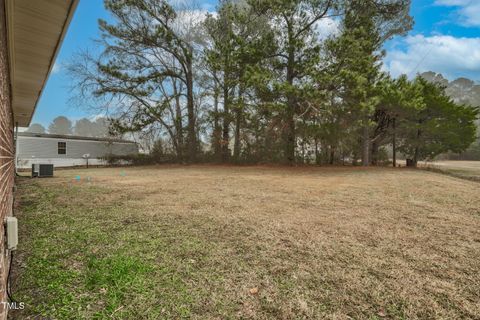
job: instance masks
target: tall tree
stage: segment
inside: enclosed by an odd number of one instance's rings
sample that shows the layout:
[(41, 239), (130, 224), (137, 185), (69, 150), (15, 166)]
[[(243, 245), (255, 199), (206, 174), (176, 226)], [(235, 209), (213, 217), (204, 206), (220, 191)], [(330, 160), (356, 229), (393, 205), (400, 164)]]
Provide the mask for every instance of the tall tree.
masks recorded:
[(393, 154), (393, 166), (396, 167), (396, 160), (398, 140), (397, 138), (398, 132), (398, 128), (402, 126), (404, 119), (409, 115), (416, 112), (420, 109), (424, 107), (424, 102), (422, 94), (422, 87), (415, 82), (409, 81), (405, 74), (396, 79), (386, 78), (379, 85), (381, 93), (380, 96), (380, 101), (375, 110), (373, 117), (374, 123), (371, 138), (372, 147), (371, 148), (371, 156), (372, 164), (376, 164), (378, 150), (380, 146), (386, 143), (391, 143)]
[(53, 120), (51, 124), (49, 125), (48, 130), (49, 133), (54, 134), (71, 135), (73, 132), (73, 128), (72, 123), (67, 117), (63, 116), (59, 116), (54, 119)]
[(40, 124), (36, 123), (34, 123), (30, 125), (26, 131), (27, 132), (33, 133), (37, 133), (41, 134), (46, 132), (46, 130), (44, 126)]
[[(229, 147), (230, 139), (231, 107), (233, 91), (236, 86), (235, 71), (236, 64), (234, 60), (235, 51), (234, 26), (234, 18), (236, 7), (233, 3), (224, 1), (220, 3), (217, 16), (209, 15), (205, 23), (208, 34), (211, 40), (211, 46), (205, 52), (207, 64), (213, 72), (212, 75), (216, 76), (215, 82), (220, 88), (221, 93), (223, 97), (223, 110), (222, 115), (223, 125), (220, 143), (222, 158), (224, 162), (229, 160), (231, 152)], [(218, 94), (214, 97), (218, 100)]]
[(299, 1), (287, 0), (251, 0), (251, 5), (258, 11), (270, 17), (276, 33), (275, 38), (278, 48), (272, 55), (275, 60), (274, 65), (277, 71), (277, 76), (271, 85), (277, 97), (275, 108), (280, 112), (282, 120), (283, 156), (285, 162), (291, 164), (295, 162), (296, 137), (296, 117), (300, 112), (300, 105), (306, 92), (312, 90), (308, 83), (309, 73), (313, 67), (319, 63), (320, 55), (320, 46), (315, 29), (316, 24), (330, 13), (336, 7), (333, 0), (303, 0)]
[(93, 121), (91, 121), (87, 118), (83, 118), (76, 121), (73, 130), (74, 134), (80, 136), (100, 137), (104, 137), (108, 136), (109, 130), (109, 123), (107, 119), (103, 117), (99, 117)]
[(230, 131), (233, 121), (234, 133), (234, 143), (233, 156), (235, 161), (239, 161), (241, 144), (241, 133), (244, 116), (247, 90), (251, 88), (252, 70), (272, 51), (272, 35), (268, 25), (268, 21), (265, 17), (257, 15), (249, 4), (244, 2), (222, 1), (219, 5), (217, 14), (208, 16), (205, 23), (210, 40), (210, 44), (205, 51), (206, 64), (212, 72), (213, 81), (218, 88), (214, 88), (214, 99), (217, 103), (220, 94), (223, 98), (223, 108), (222, 117), (223, 121), (222, 144), (223, 161), (227, 161), (231, 154), (230, 145)]
[(421, 92), (423, 99), (423, 107), (419, 108), (414, 112), (407, 114), (401, 123), (402, 141), (400, 149), (408, 158), (410, 165), (415, 166), (419, 160), (432, 159), (439, 154), (450, 151), (457, 153), (464, 151), (476, 140), (476, 128), (475, 121), (478, 117), (479, 113), (479, 109), (457, 104), (450, 99), (446, 94), (443, 87), (439, 86), (438, 84), (430, 83), (420, 77), (415, 80), (417, 85), (421, 87)]
[[(445, 91), (449, 97), (450, 97), (457, 103), (468, 105), (472, 107), (480, 107), (480, 84), (466, 78), (459, 78), (452, 81), (449, 81), (440, 74), (433, 72), (426, 72), (419, 75), (429, 82), (438, 83), (445, 87)], [(449, 155), (449, 158), (467, 160), (480, 160), (480, 118), (477, 121), (478, 134), (477, 139), (467, 150), (460, 155), (454, 155), (456, 154)]]
[(107, 118), (103, 117), (97, 117), (94, 122), (93, 120), (92, 123), (92, 136), (97, 137), (105, 137), (109, 136), (109, 126), (110, 124)]
[(352, 131), (358, 136), (359, 146), (363, 166), (370, 165), (372, 127), (375, 121), (381, 118), (374, 119), (376, 108), (380, 101), (379, 85), (385, 75), (380, 71), (384, 53), (381, 49), (384, 42), (395, 34), (403, 34), (411, 28), (411, 19), (408, 13), (410, 1), (401, 0), (364, 0), (366, 1), (345, 2), (345, 16), (342, 23), (341, 35), (327, 44), (336, 59), (333, 63), (339, 65), (333, 69), (339, 72), (333, 78), (337, 84), (339, 98), (346, 107), (346, 114), (352, 127), (358, 129)]
[[(152, 126), (161, 126), (171, 138), (179, 158), (183, 158), (183, 152), (185, 148), (188, 161), (194, 161), (197, 153), (196, 108), (194, 100), (194, 72), (193, 67), (196, 36), (196, 27), (199, 23), (191, 12), (181, 9), (177, 10), (166, 1), (150, 0), (133, 0), (129, 1), (105, 0), (105, 6), (114, 19), (113, 24), (101, 19), (99, 22), (104, 50), (100, 57), (84, 56), (83, 64), (74, 64), (69, 70), (79, 78), (79, 84), (85, 92), (92, 91), (96, 97), (116, 98), (118, 108), (111, 126), (119, 132), (132, 132), (147, 129)], [(185, 106), (186, 111), (186, 149), (183, 144), (183, 110)]]
[(93, 126), (92, 122), (88, 119), (87, 118), (83, 118), (76, 121), (73, 130), (75, 135), (80, 136), (94, 136), (93, 131)]

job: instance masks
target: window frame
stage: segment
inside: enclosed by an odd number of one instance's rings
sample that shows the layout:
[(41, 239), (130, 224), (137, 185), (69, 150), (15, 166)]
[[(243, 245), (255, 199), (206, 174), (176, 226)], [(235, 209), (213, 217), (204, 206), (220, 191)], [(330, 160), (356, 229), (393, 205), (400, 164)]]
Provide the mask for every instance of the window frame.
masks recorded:
[[(60, 155), (66, 155), (67, 153), (67, 145), (66, 141), (58, 141), (57, 144), (57, 154)], [(60, 145), (63, 144), (63, 146)], [(64, 152), (61, 152), (62, 151)]]

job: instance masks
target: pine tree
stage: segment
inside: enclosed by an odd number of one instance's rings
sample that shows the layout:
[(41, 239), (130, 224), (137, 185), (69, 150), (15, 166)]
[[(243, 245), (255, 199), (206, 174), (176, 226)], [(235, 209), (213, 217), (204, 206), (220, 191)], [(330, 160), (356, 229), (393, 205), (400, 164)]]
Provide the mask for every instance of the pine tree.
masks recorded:
[(414, 110), (410, 110), (409, 114), (404, 114), (399, 130), (401, 133), (401, 144), (399, 149), (407, 156), (409, 165), (416, 166), (418, 161), (427, 159), (431, 160), (436, 156), (445, 152), (453, 152), (458, 153), (467, 149), (476, 140), (476, 128), (475, 121), (478, 117), (479, 113), (479, 109), (457, 104), (446, 95), (444, 87), (434, 83), (430, 83), (418, 76), (415, 80), (415, 85), (421, 89), (422, 105)]
[(411, 22), (408, 18), (408, 1), (379, 1), (367, 0), (363, 1), (347, 2), (345, 9), (345, 17), (342, 23), (341, 35), (337, 38), (327, 42), (327, 48), (335, 59), (331, 68), (336, 71), (331, 80), (337, 88), (339, 100), (342, 102), (346, 120), (349, 124), (350, 131), (355, 137), (352, 141), (357, 141), (357, 149), (361, 155), (362, 165), (366, 166), (370, 164), (370, 159), (372, 139), (372, 130), (375, 124), (375, 111), (381, 99), (380, 84), (385, 77), (381, 70), (382, 59), (384, 55), (382, 48), (384, 41), (396, 34), (402, 34), (411, 27)]

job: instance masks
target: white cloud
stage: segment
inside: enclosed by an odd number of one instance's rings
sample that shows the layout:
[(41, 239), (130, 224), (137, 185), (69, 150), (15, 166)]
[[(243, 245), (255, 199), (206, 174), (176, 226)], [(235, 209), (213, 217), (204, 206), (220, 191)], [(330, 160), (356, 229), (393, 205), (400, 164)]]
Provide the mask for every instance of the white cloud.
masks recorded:
[(319, 20), (316, 24), (315, 27), (319, 37), (322, 40), (327, 39), (328, 37), (337, 35), (340, 31), (340, 21), (339, 19), (335, 19), (328, 17), (329, 18), (324, 18)]
[(401, 42), (402, 46), (389, 50), (385, 59), (385, 69), (389, 71), (393, 76), (397, 76), (401, 74), (406, 74), (411, 77), (420, 72), (429, 71), (440, 72), (446, 77), (450, 79), (462, 76), (470, 78), (474, 80), (480, 80), (480, 38), (457, 38), (445, 35), (438, 35), (427, 37), (420, 35), (408, 36)]
[(107, 117), (107, 113), (105, 112), (101, 112), (103, 113), (100, 113), (88, 116), (87, 118), (91, 121), (95, 121), (102, 118), (106, 118)]
[(465, 26), (476, 26), (476, 27), (480, 26), (480, 0), (436, 0), (434, 5), (452, 7), (457, 7), (456, 14), (460, 23)]
[(472, 1), (470, 0), (436, 0), (435, 3), (436, 5), (451, 6), (464, 6), (470, 3)]
[(195, 9), (193, 10), (185, 10), (177, 12), (177, 19), (179, 23), (184, 24), (188, 24), (197, 25), (203, 22), (206, 18), (208, 14), (215, 14), (215, 12), (211, 12), (203, 9)]
[(187, 9), (183, 10), (179, 10), (177, 13), (177, 17), (175, 22), (174, 27), (185, 40), (190, 42), (197, 43), (197, 44), (203, 42), (203, 23), (209, 14), (215, 16), (217, 12), (210, 12), (206, 10), (202, 9)]

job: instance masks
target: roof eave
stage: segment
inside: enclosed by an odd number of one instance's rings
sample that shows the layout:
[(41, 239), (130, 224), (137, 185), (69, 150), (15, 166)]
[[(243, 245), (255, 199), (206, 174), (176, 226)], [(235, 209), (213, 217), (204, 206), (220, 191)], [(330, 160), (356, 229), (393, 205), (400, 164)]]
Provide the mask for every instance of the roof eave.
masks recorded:
[[(19, 126), (29, 126), (50, 74), (52, 70), (68, 28), (80, 0), (71, 0), (71, 2), (59, 36), (49, 62), (48, 69), (44, 77), (40, 88), (36, 95), (35, 101), (27, 117), (28, 120), (19, 121), (18, 116), (15, 111), (15, 97), (12, 93), (12, 106), (15, 124)], [(14, 22), (15, 16), (14, 11), (14, 4), (15, 0), (5, 0), (5, 8), (7, 23), (7, 37), (9, 60), (9, 69), (10, 79), (12, 86), (15, 84), (15, 64), (16, 60), (15, 51)]]

